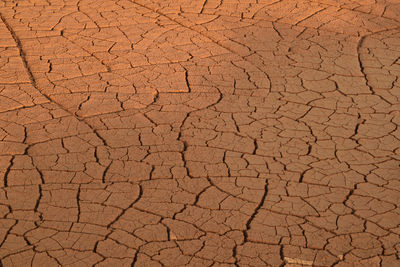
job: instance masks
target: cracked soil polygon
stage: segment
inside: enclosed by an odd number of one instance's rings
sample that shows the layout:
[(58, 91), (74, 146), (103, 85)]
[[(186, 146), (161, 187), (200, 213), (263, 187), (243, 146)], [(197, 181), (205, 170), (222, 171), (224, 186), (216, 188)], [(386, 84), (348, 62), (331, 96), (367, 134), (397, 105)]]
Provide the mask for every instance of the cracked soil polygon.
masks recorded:
[(400, 2), (396, 0), (357, 1), (353, 0), (235, 0), (175, 1), (153, 0), (3, 0), (0, 6), (0, 266), (400, 266)]

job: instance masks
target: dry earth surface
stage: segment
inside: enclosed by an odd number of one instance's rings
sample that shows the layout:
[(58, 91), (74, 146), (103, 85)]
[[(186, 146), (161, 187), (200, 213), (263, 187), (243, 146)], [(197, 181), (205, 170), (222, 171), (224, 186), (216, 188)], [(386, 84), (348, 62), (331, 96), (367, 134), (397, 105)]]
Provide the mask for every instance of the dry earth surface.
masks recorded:
[(373, 266), (399, 266), (400, 238), (400, 0), (125, 0), (1, 0), (0, 8), (0, 266)]

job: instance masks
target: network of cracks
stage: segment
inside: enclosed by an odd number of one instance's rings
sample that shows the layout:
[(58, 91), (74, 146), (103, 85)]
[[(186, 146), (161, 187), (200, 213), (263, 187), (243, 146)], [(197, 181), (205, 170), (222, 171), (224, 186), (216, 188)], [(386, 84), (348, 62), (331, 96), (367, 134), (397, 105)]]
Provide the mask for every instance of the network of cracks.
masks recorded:
[(0, 266), (322, 266), (400, 266), (400, 2), (396, 0), (173, 0), (2, 0), (0, 7)]

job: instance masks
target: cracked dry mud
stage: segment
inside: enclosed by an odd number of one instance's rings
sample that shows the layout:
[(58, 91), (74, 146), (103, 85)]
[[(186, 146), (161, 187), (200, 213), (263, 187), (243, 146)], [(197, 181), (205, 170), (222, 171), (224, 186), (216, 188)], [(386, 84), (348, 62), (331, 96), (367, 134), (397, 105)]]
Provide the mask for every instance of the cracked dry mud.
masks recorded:
[(0, 264), (7, 266), (312, 266), (399, 266), (400, 234), (400, 1), (396, 0), (173, 0), (2, 0), (0, 6)]

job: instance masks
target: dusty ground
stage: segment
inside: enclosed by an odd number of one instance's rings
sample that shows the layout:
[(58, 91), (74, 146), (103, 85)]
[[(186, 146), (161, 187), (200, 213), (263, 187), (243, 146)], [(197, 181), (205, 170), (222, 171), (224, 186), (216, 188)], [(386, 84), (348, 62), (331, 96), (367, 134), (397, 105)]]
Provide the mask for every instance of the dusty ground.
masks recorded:
[(2, 0), (0, 5), (0, 219), (0, 258), (3, 266), (308, 266), (399, 266), (400, 240), (400, 14), (400, 0), (220, 0), (197, 1), (189, 0)]

